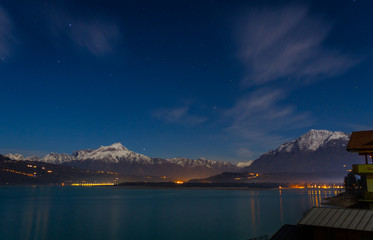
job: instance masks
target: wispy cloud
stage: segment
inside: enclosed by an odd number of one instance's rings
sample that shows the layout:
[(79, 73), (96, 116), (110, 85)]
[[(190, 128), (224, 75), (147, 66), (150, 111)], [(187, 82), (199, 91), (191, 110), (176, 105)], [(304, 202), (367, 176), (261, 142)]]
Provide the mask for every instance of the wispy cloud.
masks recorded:
[(261, 152), (266, 148), (270, 147), (274, 147), (288, 140), (288, 137), (284, 137), (284, 132), (312, 125), (313, 120), (308, 113), (299, 113), (294, 105), (284, 103), (283, 100), (287, 99), (287, 91), (279, 89), (259, 89), (246, 96), (240, 98), (232, 108), (225, 110), (224, 115), (228, 122), (228, 126), (224, 131), (240, 139), (236, 145), (238, 149), (237, 155), (241, 157), (243, 152), (240, 149), (249, 147), (250, 152), (257, 154)]
[(241, 25), (239, 35), (239, 58), (245, 68), (245, 74), (241, 81), (241, 88), (247, 92), (245, 96), (241, 96), (233, 106), (225, 111), (224, 115), (228, 126), (224, 131), (231, 137), (235, 139), (232, 147), (236, 149), (236, 154), (239, 158), (247, 154), (247, 158), (279, 145), (289, 140), (289, 131), (306, 128), (312, 126), (316, 120), (310, 113), (299, 111), (295, 103), (290, 103), (289, 96), (291, 92), (307, 83), (313, 82), (317, 80), (324, 79), (342, 74), (357, 64), (361, 59), (352, 57), (335, 48), (327, 47), (326, 40), (332, 30), (333, 23), (324, 18), (310, 14), (308, 6), (300, 5), (288, 5), (283, 7), (256, 9), (247, 14)]
[(118, 25), (114, 21), (110, 21), (108, 17), (96, 15), (94, 18), (81, 16), (74, 16), (63, 10), (65, 8), (60, 6), (52, 13), (50, 12), (46, 14), (49, 22), (49, 27), (53, 35), (58, 39), (62, 41), (67, 39), (71, 41), (72, 45), (78, 49), (81, 49), (87, 51), (92, 54), (98, 56), (114, 53), (119, 44), (122, 34)]
[(205, 117), (201, 117), (190, 113), (190, 108), (186, 106), (182, 107), (180, 107), (164, 109), (160, 109), (153, 112), (153, 116), (168, 123), (176, 124), (193, 126), (196, 125), (201, 124), (207, 120), (207, 118)]
[(95, 55), (104, 55), (109, 53), (113, 53), (117, 45), (117, 42), (120, 37), (120, 32), (118, 28), (115, 24), (111, 23), (104, 23), (82, 22), (78, 22), (71, 25), (71, 32), (69, 35), (70, 39), (78, 46), (87, 50)]
[(274, 81), (280, 81), (284, 79), (310, 81), (321, 78), (330, 77), (343, 73), (348, 70), (360, 61), (347, 55), (336, 49), (324, 46), (326, 40), (332, 28), (333, 24), (319, 16), (312, 16), (309, 12), (307, 6), (287, 6), (281, 8), (257, 10), (252, 11), (248, 14), (248, 18), (243, 26), (240, 30), (239, 38), (240, 46), (240, 57), (247, 70), (247, 74), (242, 81), (243, 86), (259, 85)]
[(13, 29), (13, 25), (7, 12), (0, 5), (0, 60), (1, 58), (2, 60), (10, 55), (13, 49), (13, 45), (16, 40), (16, 37), (14, 36)]
[[(251, 11), (244, 20), (240, 19), (238, 54), (245, 71), (241, 83), (241, 92), (234, 104), (222, 111), (222, 115), (213, 123), (222, 127), (223, 131), (217, 134), (217, 138), (222, 139), (231, 152), (236, 155), (237, 159), (252, 159), (264, 152), (276, 147), (292, 138), (291, 134), (310, 127), (318, 121), (310, 112), (302, 111), (296, 102), (291, 102), (290, 96), (293, 90), (303, 87), (306, 83), (341, 75), (356, 65), (362, 60), (338, 49), (327, 45), (327, 40), (333, 29), (334, 23), (325, 18), (311, 14), (308, 6), (300, 5), (288, 5), (283, 7), (256, 9)], [(193, 116), (189, 118), (189, 107), (159, 110), (154, 116), (169, 123), (177, 123), (196, 118), (189, 122), (200, 123), (205, 122), (206, 118)]]

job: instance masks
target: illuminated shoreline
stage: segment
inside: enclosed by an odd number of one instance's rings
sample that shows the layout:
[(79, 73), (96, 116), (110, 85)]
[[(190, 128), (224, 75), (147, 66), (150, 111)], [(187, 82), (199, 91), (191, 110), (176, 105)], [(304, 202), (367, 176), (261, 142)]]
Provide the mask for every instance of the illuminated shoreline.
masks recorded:
[(113, 186), (117, 184), (115, 183), (72, 183), (71, 186), (88, 186), (86, 187), (93, 186)]
[(310, 184), (305, 185), (299, 184), (290, 184), (290, 185), (283, 187), (284, 186), (279, 186), (279, 189), (321, 189), (344, 189), (345, 187), (341, 185), (337, 185), (333, 184), (334, 185), (330, 185), (322, 184), (324, 185)]

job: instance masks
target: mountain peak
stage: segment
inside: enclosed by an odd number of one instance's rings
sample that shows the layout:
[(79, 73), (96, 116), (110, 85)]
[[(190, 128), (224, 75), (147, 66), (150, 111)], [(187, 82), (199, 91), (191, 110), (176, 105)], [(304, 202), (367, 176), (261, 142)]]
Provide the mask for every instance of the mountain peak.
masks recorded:
[(249, 166), (247, 170), (260, 173), (278, 173), (285, 174), (289, 181), (318, 181), (322, 179), (330, 179), (332, 181), (336, 181), (335, 177), (341, 180), (353, 163), (354, 164), (360, 161), (359, 157), (347, 152), (346, 149), (350, 136), (343, 132), (338, 131), (318, 130), (313, 129), (293, 140), (283, 144), (278, 148), (262, 155)]
[(11, 159), (12, 160), (24, 160), (25, 158), (24, 156), (18, 153), (12, 154), (13, 153), (9, 153), (5, 155), (7, 157)]
[(118, 163), (120, 161), (144, 162), (151, 162), (150, 158), (144, 155), (136, 153), (132, 151), (131, 151), (125, 147), (119, 142), (112, 144), (108, 146), (101, 146), (97, 149), (93, 150), (81, 151), (80, 152), (79, 156), (76, 157), (76, 160), (100, 160), (108, 162), (114, 162)]
[(329, 142), (333, 140), (338, 140), (349, 141), (349, 135), (345, 133), (340, 131), (336, 131), (322, 130), (311, 129), (311, 130), (304, 134), (298, 138), (290, 142), (281, 145), (275, 152), (291, 152), (299, 150), (310, 151), (315, 151)]
[(97, 150), (111, 150), (109, 151), (116, 150), (120, 150), (118, 151), (123, 150), (128, 151), (128, 149), (121, 144), (123, 143), (117, 142), (115, 143), (114, 143), (108, 146), (99, 146), (101, 147)]

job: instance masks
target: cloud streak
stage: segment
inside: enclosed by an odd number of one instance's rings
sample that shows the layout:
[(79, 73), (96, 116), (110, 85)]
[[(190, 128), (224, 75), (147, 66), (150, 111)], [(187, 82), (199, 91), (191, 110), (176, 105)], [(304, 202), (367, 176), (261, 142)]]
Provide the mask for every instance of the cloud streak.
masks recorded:
[(238, 155), (242, 157), (242, 153), (241, 149), (245, 146), (250, 146), (250, 150), (254, 153), (262, 152), (263, 147), (271, 147), (276, 146), (288, 140), (288, 138), (283, 136), (282, 134), (287, 131), (306, 127), (312, 125), (313, 120), (308, 113), (298, 113), (296, 107), (292, 105), (282, 103), (283, 100), (287, 98), (287, 93), (285, 90), (277, 89), (259, 89), (248, 95), (240, 98), (233, 107), (224, 111), (225, 120), (226, 118), (229, 123), (225, 131), (231, 135), (238, 137), (240, 140), (238, 146)]
[(314, 81), (339, 75), (354, 67), (360, 60), (347, 55), (338, 50), (326, 47), (325, 43), (333, 27), (332, 23), (321, 17), (311, 15), (307, 6), (295, 5), (287, 5), (282, 7), (259, 9), (252, 10), (244, 20), (240, 28), (239, 39), (239, 59), (246, 69), (240, 84), (242, 89), (249, 92), (239, 98), (231, 108), (225, 110), (223, 115), (227, 122), (227, 127), (225, 131), (229, 136), (234, 138), (232, 146), (236, 149), (236, 156), (241, 157), (247, 153), (247, 159), (257, 154), (274, 147), (289, 140), (289, 132), (312, 126), (316, 120), (307, 112), (300, 112), (294, 103), (290, 103), (288, 94), (295, 89)]
[(0, 58), (3, 59), (10, 55), (11, 54), (12, 48), (13, 45), (16, 40), (16, 39), (13, 33), (13, 25), (6, 11), (0, 6)]
[[(221, 112), (220, 116), (213, 122), (224, 130), (216, 134), (218, 139), (223, 139), (224, 143), (238, 159), (252, 159), (264, 152), (274, 148), (291, 139), (291, 134), (310, 127), (315, 124), (316, 120), (309, 112), (300, 111), (295, 103), (291, 102), (290, 96), (292, 91), (314, 81), (330, 78), (344, 73), (360, 62), (359, 58), (352, 57), (335, 48), (327, 47), (326, 42), (332, 30), (333, 23), (321, 17), (310, 14), (308, 6), (288, 5), (275, 8), (256, 9), (249, 12), (240, 27), (238, 51), (239, 59), (244, 67), (244, 76), (240, 82), (241, 90), (244, 94), (238, 97), (235, 103)], [(180, 123), (189, 118), (189, 107), (160, 110), (155, 116), (169, 123)], [(189, 120), (194, 126), (207, 120), (202, 117), (198, 117), (194, 120)]]
[(74, 43), (78, 46), (87, 50), (93, 54), (98, 56), (113, 53), (118, 40), (120, 36), (120, 32), (117, 26), (111, 23), (101, 23), (83, 22), (79, 22), (71, 25), (72, 30), (69, 36)]
[(65, 8), (62, 7), (54, 9), (57, 11), (53, 14), (50, 12), (46, 14), (49, 23), (49, 27), (54, 37), (62, 41), (68, 39), (74, 47), (88, 52), (96, 56), (102, 56), (114, 53), (119, 44), (119, 42), (122, 36), (119, 26), (115, 23), (108, 20), (103, 16), (95, 16), (94, 18), (81, 16), (74, 16), (63, 10)]
[(153, 116), (160, 120), (162, 120), (166, 122), (166, 123), (183, 125), (192, 126), (198, 125), (204, 123), (207, 119), (206, 117), (202, 117), (194, 115), (190, 113), (190, 108), (188, 107), (176, 107), (178, 108), (160, 109), (153, 112)]
[(331, 77), (343, 73), (356, 65), (359, 61), (335, 49), (331, 49), (323, 46), (332, 28), (332, 24), (321, 17), (311, 16), (306, 6), (287, 6), (280, 8), (260, 10), (258, 9), (249, 13), (249, 17), (246, 21), (241, 30), (239, 43), (240, 47), (240, 58), (247, 70), (247, 74), (243, 79), (241, 83), (244, 87), (264, 84), (269, 82), (280, 81), (285, 79), (294, 80), (302, 80), (311, 81), (317, 79)]

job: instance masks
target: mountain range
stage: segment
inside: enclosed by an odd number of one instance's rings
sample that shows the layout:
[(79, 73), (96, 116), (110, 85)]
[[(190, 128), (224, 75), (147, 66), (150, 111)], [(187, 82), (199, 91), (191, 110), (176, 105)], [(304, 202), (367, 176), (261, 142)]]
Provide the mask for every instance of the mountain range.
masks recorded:
[(111, 183), (117, 181), (133, 181), (137, 179), (122, 176), (112, 172), (94, 171), (77, 168), (76, 167), (53, 164), (37, 161), (30, 161), (26, 160), (22, 161), (12, 160), (7, 157), (0, 155), (0, 185), (12, 185), (16, 184), (27, 185), (32, 184), (38, 185), (61, 184), (63, 183), (68, 184), (80, 182), (109, 182)]
[(350, 135), (339, 131), (317, 130), (310, 130), (309, 132), (290, 142), (284, 143), (276, 149), (268, 152), (262, 155), (243, 171), (248, 171), (265, 174), (272, 174), (276, 175), (281, 174), (285, 175), (291, 173), (299, 175), (311, 176), (315, 175), (332, 178), (343, 178), (351, 168), (351, 164), (362, 163), (364, 159), (360, 156), (347, 152), (346, 147), (349, 141)]
[(283, 144), (276, 149), (268, 152), (262, 155), (254, 161), (233, 164), (228, 162), (208, 160), (203, 158), (198, 159), (178, 158), (152, 158), (129, 150), (120, 143), (115, 143), (109, 146), (102, 146), (97, 149), (90, 149), (75, 151), (71, 154), (65, 154), (51, 153), (41, 158), (34, 156), (25, 157), (19, 154), (6, 154), (10, 159), (17, 160), (39, 161), (47, 163), (58, 164), (88, 169), (107, 171), (114, 171), (123, 174), (135, 176), (163, 176), (186, 179), (195, 178), (204, 178), (224, 172), (253, 172), (262, 174), (283, 175), (296, 174), (300, 175), (304, 174), (313, 175), (313, 174), (343, 177), (350, 168), (352, 163), (362, 163), (362, 158), (345, 150), (349, 140), (349, 135), (345, 133), (337, 131), (319, 130), (310, 130), (309, 132), (292, 141)]
[(60, 164), (68, 166), (74, 166), (80, 168), (107, 171), (114, 171), (123, 174), (138, 176), (162, 176), (184, 178), (186, 179), (198, 177), (205, 177), (227, 171), (236, 171), (240, 170), (237, 166), (228, 162), (208, 160), (203, 158), (198, 159), (178, 158), (169, 158), (165, 159), (159, 158), (152, 158), (129, 150), (120, 143), (115, 143), (109, 146), (102, 146), (97, 149), (90, 149), (75, 151), (71, 155), (67, 154), (50, 153), (42, 158), (35, 156), (25, 157), (19, 154), (7, 154), (5, 156), (13, 160), (26, 160), (39, 161), (47, 163)]

